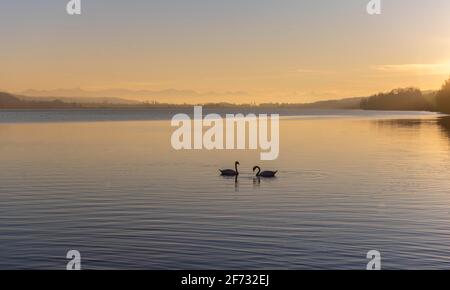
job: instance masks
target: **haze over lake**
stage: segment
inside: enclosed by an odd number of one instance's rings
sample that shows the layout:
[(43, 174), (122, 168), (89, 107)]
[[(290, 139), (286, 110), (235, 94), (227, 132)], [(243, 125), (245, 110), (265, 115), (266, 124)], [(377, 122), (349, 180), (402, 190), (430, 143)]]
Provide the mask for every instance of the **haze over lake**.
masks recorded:
[[(174, 151), (169, 140), (173, 130), (169, 122), (174, 112), (137, 110), (1, 110), (0, 118), (0, 269), (65, 269), (67, 251), (74, 248), (82, 253), (82, 269), (365, 269), (367, 263), (366, 254), (370, 249), (382, 252), (382, 269), (444, 269), (450, 267), (450, 229), (448, 225), (450, 205), (450, 121), (445, 117), (430, 113), (320, 110), (280, 112), (284, 115), (280, 123), (280, 156), (276, 161), (260, 162), (259, 151)], [(254, 179), (251, 169), (255, 165), (279, 171), (277, 179)], [(231, 168), (235, 160), (239, 160), (241, 173), (237, 181), (219, 176), (218, 168)]]

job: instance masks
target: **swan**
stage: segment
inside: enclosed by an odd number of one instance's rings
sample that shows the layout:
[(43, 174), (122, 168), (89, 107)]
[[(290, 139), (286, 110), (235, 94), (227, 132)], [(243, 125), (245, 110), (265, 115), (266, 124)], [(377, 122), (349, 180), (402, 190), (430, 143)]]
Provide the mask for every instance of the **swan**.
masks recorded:
[(239, 174), (237, 166), (241, 164), (237, 161), (235, 163), (235, 170), (229, 169), (225, 169), (223, 170), (219, 169), (221, 173), (222, 176), (238, 176)]
[(253, 173), (257, 168), (258, 170), (258, 172), (256, 174), (257, 177), (264, 177), (268, 178), (275, 177), (275, 176), (278, 171), (265, 171), (261, 172), (261, 168), (258, 166), (254, 166), (253, 169)]

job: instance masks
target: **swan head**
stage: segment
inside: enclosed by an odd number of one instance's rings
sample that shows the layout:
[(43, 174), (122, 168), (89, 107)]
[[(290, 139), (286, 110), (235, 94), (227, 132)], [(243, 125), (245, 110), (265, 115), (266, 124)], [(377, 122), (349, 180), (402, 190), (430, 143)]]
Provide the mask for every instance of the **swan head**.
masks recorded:
[(259, 166), (254, 166), (253, 169), (253, 173), (256, 169), (260, 169), (260, 167)]
[(236, 160), (235, 165), (239, 165), (241, 164), (237, 161)]

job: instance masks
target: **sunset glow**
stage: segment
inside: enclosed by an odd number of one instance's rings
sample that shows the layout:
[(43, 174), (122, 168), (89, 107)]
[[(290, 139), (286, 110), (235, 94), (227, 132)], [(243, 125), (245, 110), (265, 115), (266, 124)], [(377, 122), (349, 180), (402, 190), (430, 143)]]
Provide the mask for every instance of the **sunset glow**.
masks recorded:
[[(367, 95), (399, 87), (414, 86), (425, 90), (438, 88), (450, 73), (450, 2), (446, 0), (423, 1), (415, 0), (384, 1), (382, 15), (369, 16), (365, 10), (366, 1), (355, 0), (341, 1), (290, 1), (252, 0), (210, 1), (202, 0), (164, 1), (160, 0), (144, 1), (84, 1), (82, 16), (70, 16), (65, 13), (63, 1), (44, 0), (39, 2), (19, 1), (1, 2), (0, 9), (9, 13), (0, 16), (0, 32), (2, 44), (0, 59), (3, 69), (0, 73), (0, 90), (18, 93), (29, 90), (84, 89), (94, 95), (100, 90), (113, 90), (113, 94), (140, 100), (193, 103), (226, 101), (239, 103), (248, 102), (307, 102), (328, 99)], [(117, 89), (158, 92), (168, 90), (191, 92), (169, 94), (148, 98), (146, 93), (120, 93)]]

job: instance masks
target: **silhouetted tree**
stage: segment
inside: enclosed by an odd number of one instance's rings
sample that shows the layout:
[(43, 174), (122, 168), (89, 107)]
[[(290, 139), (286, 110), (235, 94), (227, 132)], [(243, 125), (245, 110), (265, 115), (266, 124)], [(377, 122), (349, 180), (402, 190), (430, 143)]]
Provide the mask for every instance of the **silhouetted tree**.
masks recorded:
[(444, 84), (439, 92), (437, 93), (436, 98), (437, 107), (438, 111), (445, 113), (450, 113), (450, 79), (444, 83)]
[(395, 89), (388, 93), (382, 93), (363, 99), (360, 104), (362, 109), (369, 110), (399, 110), (422, 111), (429, 111), (434, 109), (432, 105), (429, 101), (425, 98), (420, 90), (416, 88), (405, 88), (403, 89)]

